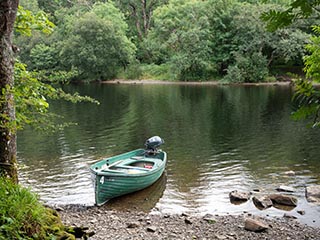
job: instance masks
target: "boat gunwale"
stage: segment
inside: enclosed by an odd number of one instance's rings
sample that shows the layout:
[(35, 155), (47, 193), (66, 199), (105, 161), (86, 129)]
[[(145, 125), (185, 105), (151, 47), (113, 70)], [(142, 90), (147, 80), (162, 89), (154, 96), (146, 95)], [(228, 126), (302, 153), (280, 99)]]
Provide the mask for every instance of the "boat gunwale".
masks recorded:
[(102, 176), (119, 177), (123, 177), (130, 178), (146, 176), (154, 174), (160, 171), (165, 168), (165, 163), (163, 166), (153, 169), (148, 169), (148, 171), (143, 172), (139, 173), (129, 174), (125, 172), (114, 170), (102, 171), (93, 173), (97, 176)]
[[(131, 174), (121, 171), (113, 170), (109, 168), (108, 168), (104, 170), (99, 170), (93, 169), (93, 166), (101, 162), (102, 161), (108, 161), (106, 160), (114, 158), (112, 157), (111, 157), (103, 159), (97, 162), (90, 167), (91, 172), (95, 175), (98, 176), (102, 176), (123, 177), (141, 177), (143, 176), (155, 174), (156, 172), (161, 171), (165, 168), (167, 159), (167, 153), (164, 151), (160, 150), (163, 155), (163, 159), (157, 158), (154, 159), (158, 160), (162, 162), (162, 164), (152, 169), (146, 169), (142, 168), (134, 167), (132, 169), (138, 169), (144, 171), (140, 173)], [(117, 157), (129, 154), (144, 149), (137, 149), (132, 151), (118, 155), (114, 156), (115, 157)], [(155, 161), (149, 160), (150, 162), (154, 162)], [(116, 165), (111, 166), (115, 168)], [(142, 161), (140, 160), (135, 160), (138, 161)], [(123, 166), (119, 166), (120, 168)], [(131, 169), (131, 168), (127, 168), (130, 169)]]

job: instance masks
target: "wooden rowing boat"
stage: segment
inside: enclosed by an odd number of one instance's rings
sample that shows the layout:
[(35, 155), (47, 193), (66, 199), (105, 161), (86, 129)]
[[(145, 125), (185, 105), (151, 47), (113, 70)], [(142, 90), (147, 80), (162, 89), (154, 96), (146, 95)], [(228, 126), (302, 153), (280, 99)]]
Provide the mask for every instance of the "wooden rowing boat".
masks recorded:
[[(162, 138), (161, 143), (155, 144), (155, 143), (148, 145), (146, 149), (139, 149), (104, 159), (90, 166), (93, 177), (95, 190), (95, 199), (96, 205), (101, 206), (109, 200), (116, 197), (143, 189), (151, 185), (158, 180), (163, 173), (165, 169), (167, 158), (166, 152), (157, 149), (158, 145), (163, 143)], [(156, 137), (159, 142), (161, 138)]]

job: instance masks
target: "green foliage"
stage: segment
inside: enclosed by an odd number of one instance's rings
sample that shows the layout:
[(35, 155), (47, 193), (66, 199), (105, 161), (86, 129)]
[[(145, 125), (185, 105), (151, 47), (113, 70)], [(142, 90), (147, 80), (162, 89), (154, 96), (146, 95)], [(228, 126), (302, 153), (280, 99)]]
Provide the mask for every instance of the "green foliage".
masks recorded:
[[(289, 8), (284, 11), (274, 12), (270, 11), (261, 16), (263, 20), (268, 21), (268, 26), (269, 30), (273, 30), (290, 25), (294, 21), (299, 18), (310, 18), (312, 15), (319, 16), (319, 10), (320, 0), (314, 0), (310, 1), (306, 0), (296, 0), (291, 3)], [(308, 119), (313, 118), (313, 127), (319, 127), (320, 125), (319, 113), (320, 109), (320, 91), (314, 88), (311, 82), (301, 79), (296, 82), (296, 88), (293, 100), (298, 104), (298, 108), (293, 115), (294, 119)], [(304, 58), (305, 63), (305, 67), (304, 69), (308, 78), (319, 81), (320, 77), (320, 54), (319, 47), (320, 39), (318, 35), (311, 38), (311, 43), (306, 46), (307, 50), (312, 54)], [(319, 35), (320, 31), (319, 25), (312, 28), (314, 32)]]
[[(257, 56), (260, 54), (262, 58), (257, 64), (252, 65), (253, 69), (257, 67), (255, 71), (257, 75), (261, 70), (264, 77), (266, 77), (265, 72), (270, 70), (273, 66), (287, 64), (302, 64), (301, 60), (305, 50), (302, 44), (308, 40), (308, 35), (302, 32), (298, 29), (280, 30), (273, 33), (265, 31), (265, 24), (259, 18), (262, 12), (273, 6), (265, 5), (260, 6), (256, 5), (240, 4), (242, 5), (236, 5), (233, 9), (232, 17), (225, 40), (229, 44), (224, 51), (230, 53), (235, 52), (238, 54), (230, 54), (226, 56), (223, 63), (219, 65), (233, 67), (235, 63), (239, 59), (233, 58), (239, 56), (252, 58), (253, 54)], [(262, 64), (265, 63), (262, 71)], [(259, 79), (263, 81), (260, 77)]]
[(293, 98), (293, 100), (297, 105), (297, 109), (293, 114), (293, 118), (296, 120), (308, 119), (312, 122), (311, 126), (314, 127), (320, 127), (320, 91), (313, 86), (312, 82), (301, 79), (300, 79), (295, 82), (295, 94)]
[(15, 128), (19, 130), (24, 128), (27, 124), (37, 129), (48, 130), (57, 130), (71, 124), (69, 123), (54, 124), (58, 116), (49, 112), (49, 106), (48, 99), (59, 100), (57, 99), (73, 102), (73, 103), (85, 101), (96, 103), (99, 103), (88, 96), (79, 96), (79, 94), (69, 94), (60, 89), (39, 81), (35, 72), (28, 72), (24, 64), (17, 62), (15, 65), (15, 88), (10, 90), (13, 92), (16, 105), (16, 113)]
[(80, 16), (74, 16), (67, 25), (68, 33), (64, 42), (61, 55), (63, 63), (71, 69), (76, 68), (80, 73), (81, 78), (89, 80), (103, 80), (115, 77), (117, 72), (121, 67), (125, 67), (132, 61), (135, 50), (134, 46), (126, 36), (126, 32), (127, 26), (123, 19), (123, 15), (116, 9), (112, 3), (106, 3), (104, 4), (95, 4), (90, 12), (88, 12)]
[(56, 239), (60, 237), (70, 237), (67, 239), (75, 239), (73, 236), (65, 232), (65, 228), (62, 224), (60, 219), (55, 212), (46, 208), (38, 201), (38, 197), (27, 189), (13, 183), (7, 179), (0, 177), (0, 239), (15, 239), (19, 240), (26, 239)]
[(240, 53), (237, 52), (235, 58), (235, 64), (230, 66), (228, 69), (227, 75), (225, 76), (224, 80), (228, 82), (242, 83), (245, 82), (263, 82), (267, 78), (268, 74), (267, 64), (267, 60), (261, 53), (257, 52), (253, 52), (252, 54)]
[(268, 23), (267, 27), (269, 31), (274, 31), (279, 28), (282, 28), (288, 26), (298, 19), (301, 18), (309, 18), (310, 16), (316, 12), (319, 12), (319, 9), (317, 9), (318, 5), (320, 5), (320, 0), (296, 0), (292, 2), (291, 2), (290, 6), (285, 10), (273, 10), (273, 9), (266, 12), (261, 15), (261, 19), (267, 22)]
[(29, 36), (31, 35), (32, 30), (36, 30), (41, 31), (44, 33), (48, 34), (52, 32), (54, 27), (54, 24), (48, 20), (47, 16), (44, 12), (40, 11), (35, 14), (34, 14), (30, 11), (25, 9), (21, 6), (19, 6), (16, 18), (15, 25), (15, 31), (21, 34)]
[(170, 80), (174, 79), (174, 77), (170, 75), (170, 65), (168, 64), (163, 64), (159, 65), (153, 64), (149, 64), (147, 65), (143, 65), (141, 66), (142, 74), (142, 78), (145, 79), (164, 80)]
[[(161, 65), (160, 69), (166, 68), (168, 72), (163, 74), (160, 78), (168, 77), (172, 80), (205, 80), (224, 77), (224, 75), (242, 71), (234, 67), (243, 61), (236, 57), (241, 53), (249, 62), (254, 54), (261, 54), (266, 69), (271, 72), (276, 67), (280, 65), (295, 66), (303, 66), (302, 58), (306, 51), (303, 45), (309, 40), (307, 24), (311, 21), (302, 21), (288, 29), (282, 29), (272, 33), (265, 30), (265, 24), (260, 18), (262, 13), (270, 11), (280, 11), (293, 6), (283, 0), (268, 0), (262, 3), (258, 1), (222, 0), (210, 0), (206, 1), (196, 0), (156, 0), (143, 2), (136, 0), (118, 0), (113, 2), (103, 1), (56, 1), (48, 3), (38, 0), (38, 4), (33, 2), (25, 2), (24, 6), (32, 8), (35, 16), (39, 8), (48, 11), (57, 26), (51, 36), (44, 37), (39, 34), (35, 34), (30, 38), (17, 36), (17, 44), (21, 46), (20, 60), (27, 63), (30, 69), (40, 71), (45, 81), (58, 78), (50, 75), (56, 72), (64, 78), (61, 82), (67, 82), (71, 80), (102, 80), (119, 77), (132, 78), (139, 78), (145, 66), (140, 67), (135, 58), (142, 64), (151, 64), (150, 69), (156, 69), (155, 65)], [(67, 77), (65, 72), (72, 72)], [(259, 67), (256, 72), (262, 71)], [(248, 79), (240, 76), (237, 78)], [(257, 64), (252, 67), (261, 66)]]
[(172, 0), (167, 4), (157, 9), (154, 14), (155, 16), (155, 26), (150, 36), (150, 41), (155, 41), (166, 53), (169, 58), (168, 62), (171, 66), (171, 72), (175, 79), (184, 80), (195, 80), (206, 79), (207, 75), (213, 68), (210, 59), (211, 52), (210, 45), (209, 21), (205, 13), (205, 4), (201, 1), (194, 1), (190, 0), (186, 1), (176, 0)]
[(54, 84), (68, 84), (76, 79), (77, 76), (79, 75), (77, 70), (75, 69), (71, 69), (70, 71), (56, 70), (41, 70), (36, 72), (37, 79), (41, 82), (44, 82)]
[(121, 10), (124, 15), (129, 28), (128, 29), (128, 35), (132, 40), (136, 46), (138, 50), (137, 51), (137, 59), (143, 63), (150, 62), (151, 55), (149, 54), (148, 47), (145, 43), (145, 41), (150, 31), (154, 25), (154, 17), (153, 19), (154, 12), (157, 8), (166, 4), (169, 0), (147, 0), (143, 1), (139, 0), (115, 0), (115, 5)]
[(142, 75), (142, 71), (140, 63), (137, 61), (129, 64), (127, 68), (122, 72), (124, 73), (118, 73), (118, 77), (126, 79), (140, 79), (140, 78)]
[(267, 28), (269, 31), (274, 31), (279, 28), (282, 28), (288, 26), (298, 19), (301, 18), (307, 18), (311, 16), (314, 12), (316, 10), (317, 12), (317, 7), (320, 3), (320, 1), (318, 0), (314, 0), (310, 1), (306, 0), (294, 0), (286, 10), (269, 10), (269, 11), (262, 14), (261, 17), (262, 20), (267, 22), (268, 23)]
[(306, 44), (306, 48), (310, 53), (310, 55), (305, 56), (304, 60), (305, 64), (305, 68), (304, 68), (307, 77), (314, 80), (318, 82), (320, 82), (320, 26), (315, 26), (314, 25), (313, 30), (316, 35), (312, 37), (311, 36), (311, 41), (312, 42), (307, 45)]
[(58, 64), (58, 60), (56, 56), (58, 55), (57, 50), (54, 48), (44, 44), (38, 44), (31, 50), (30, 55), (30, 57), (33, 64), (32, 65), (34, 69), (39, 70), (47, 70), (56, 68), (57, 64)]
[(169, 4), (156, 9), (154, 17), (155, 25), (146, 42), (152, 54), (153, 62), (159, 64), (167, 63), (171, 66), (169, 75), (174, 79), (181, 80), (206, 80), (218, 75), (227, 75), (224, 80), (240, 82), (264, 81), (268, 76), (269, 71), (273, 66), (281, 64), (302, 64), (301, 60), (305, 50), (302, 44), (308, 40), (308, 35), (298, 29), (277, 31), (275, 34), (265, 31), (265, 23), (260, 20), (261, 13), (276, 6), (241, 3), (234, 1), (185, 1), (171, 0)]

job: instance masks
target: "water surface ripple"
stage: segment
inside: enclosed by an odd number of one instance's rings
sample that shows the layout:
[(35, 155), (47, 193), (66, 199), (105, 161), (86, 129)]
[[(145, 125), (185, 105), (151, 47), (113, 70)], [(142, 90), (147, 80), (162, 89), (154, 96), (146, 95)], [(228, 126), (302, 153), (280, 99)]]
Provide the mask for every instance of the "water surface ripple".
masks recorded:
[[(134, 86), (114, 85), (82, 85), (67, 87), (68, 91), (78, 91), (82, 94), (93, 96), (102, 103), (98, 106), (87, 103), (74, 104), (52, 101), (51, 106), (55, 113), (63, 115), (66, 121), (79, 123), (51, 135), (34, 132), (30, 128), (18, 134), (18, 156), (20, 167), (20, 182), (38, 192), (42, 200), (50, 204), (77, 204), (94, 205), (94, 195), (88, 166), (103, 157), (110, 156), (142, 147), (147, 138), (154, 135), (160, 135), (166, 142), (163, 148), (168, 152), (168, 162), (166, 173), (156, 184), (142, 191), (110, 201), (106, 207), (119, 209), (136, 208), (145, 211), (159, 211), (165, 213), (179, 213), (186, 212), (203, 215), (207, 213), (218, 214), (236, 214), (246, 212), (267, 216), (282, 216), (286, 211), (298, 217), (299, 221), (312, 225), (320, 226), (319, 218), (320, 207), (307, 202), (304, 196), (305, 186), (320, 184), (320, 167), (318, 142), (320, 135), (319, 130), (306, 128), (305, 123), (291, 121), (290, 116), (293, 109), (291, 101), (292, 89), (286, 86), (200, 86), (138, 85)], [(256, 209), (251, 200), (240, 205), (231, 204), (228, 195), (231, 190), (251, 191), (259, 188), (261, 194), (276, 193), (275, 188), (285, 184), (297, 190), (292, 194), (298, 198), (300, 204), (294, 209), (282, 209), (272, 208), (262, 211)], [(302, 216), (297, 214), (297, 210), (305, 210), (306, 214)], [(289, 176), (286, 171), (294, 171), (295, 175)]]

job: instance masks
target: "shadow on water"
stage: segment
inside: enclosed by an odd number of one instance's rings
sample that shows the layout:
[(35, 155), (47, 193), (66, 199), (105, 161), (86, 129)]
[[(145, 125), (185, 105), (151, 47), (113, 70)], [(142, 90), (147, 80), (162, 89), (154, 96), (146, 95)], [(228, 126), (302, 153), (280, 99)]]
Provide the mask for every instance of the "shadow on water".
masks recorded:
[(159, 200), (163, 195), (166, 185), (167, 177), (165, 172), (156, 182), (147, 188), (136, 192), (119, 197), (112, 199), (105, 204), (102, 208), (105, 208), (123, 211), (130, 209), (147, 212), (151, 211), (156, 205)]

